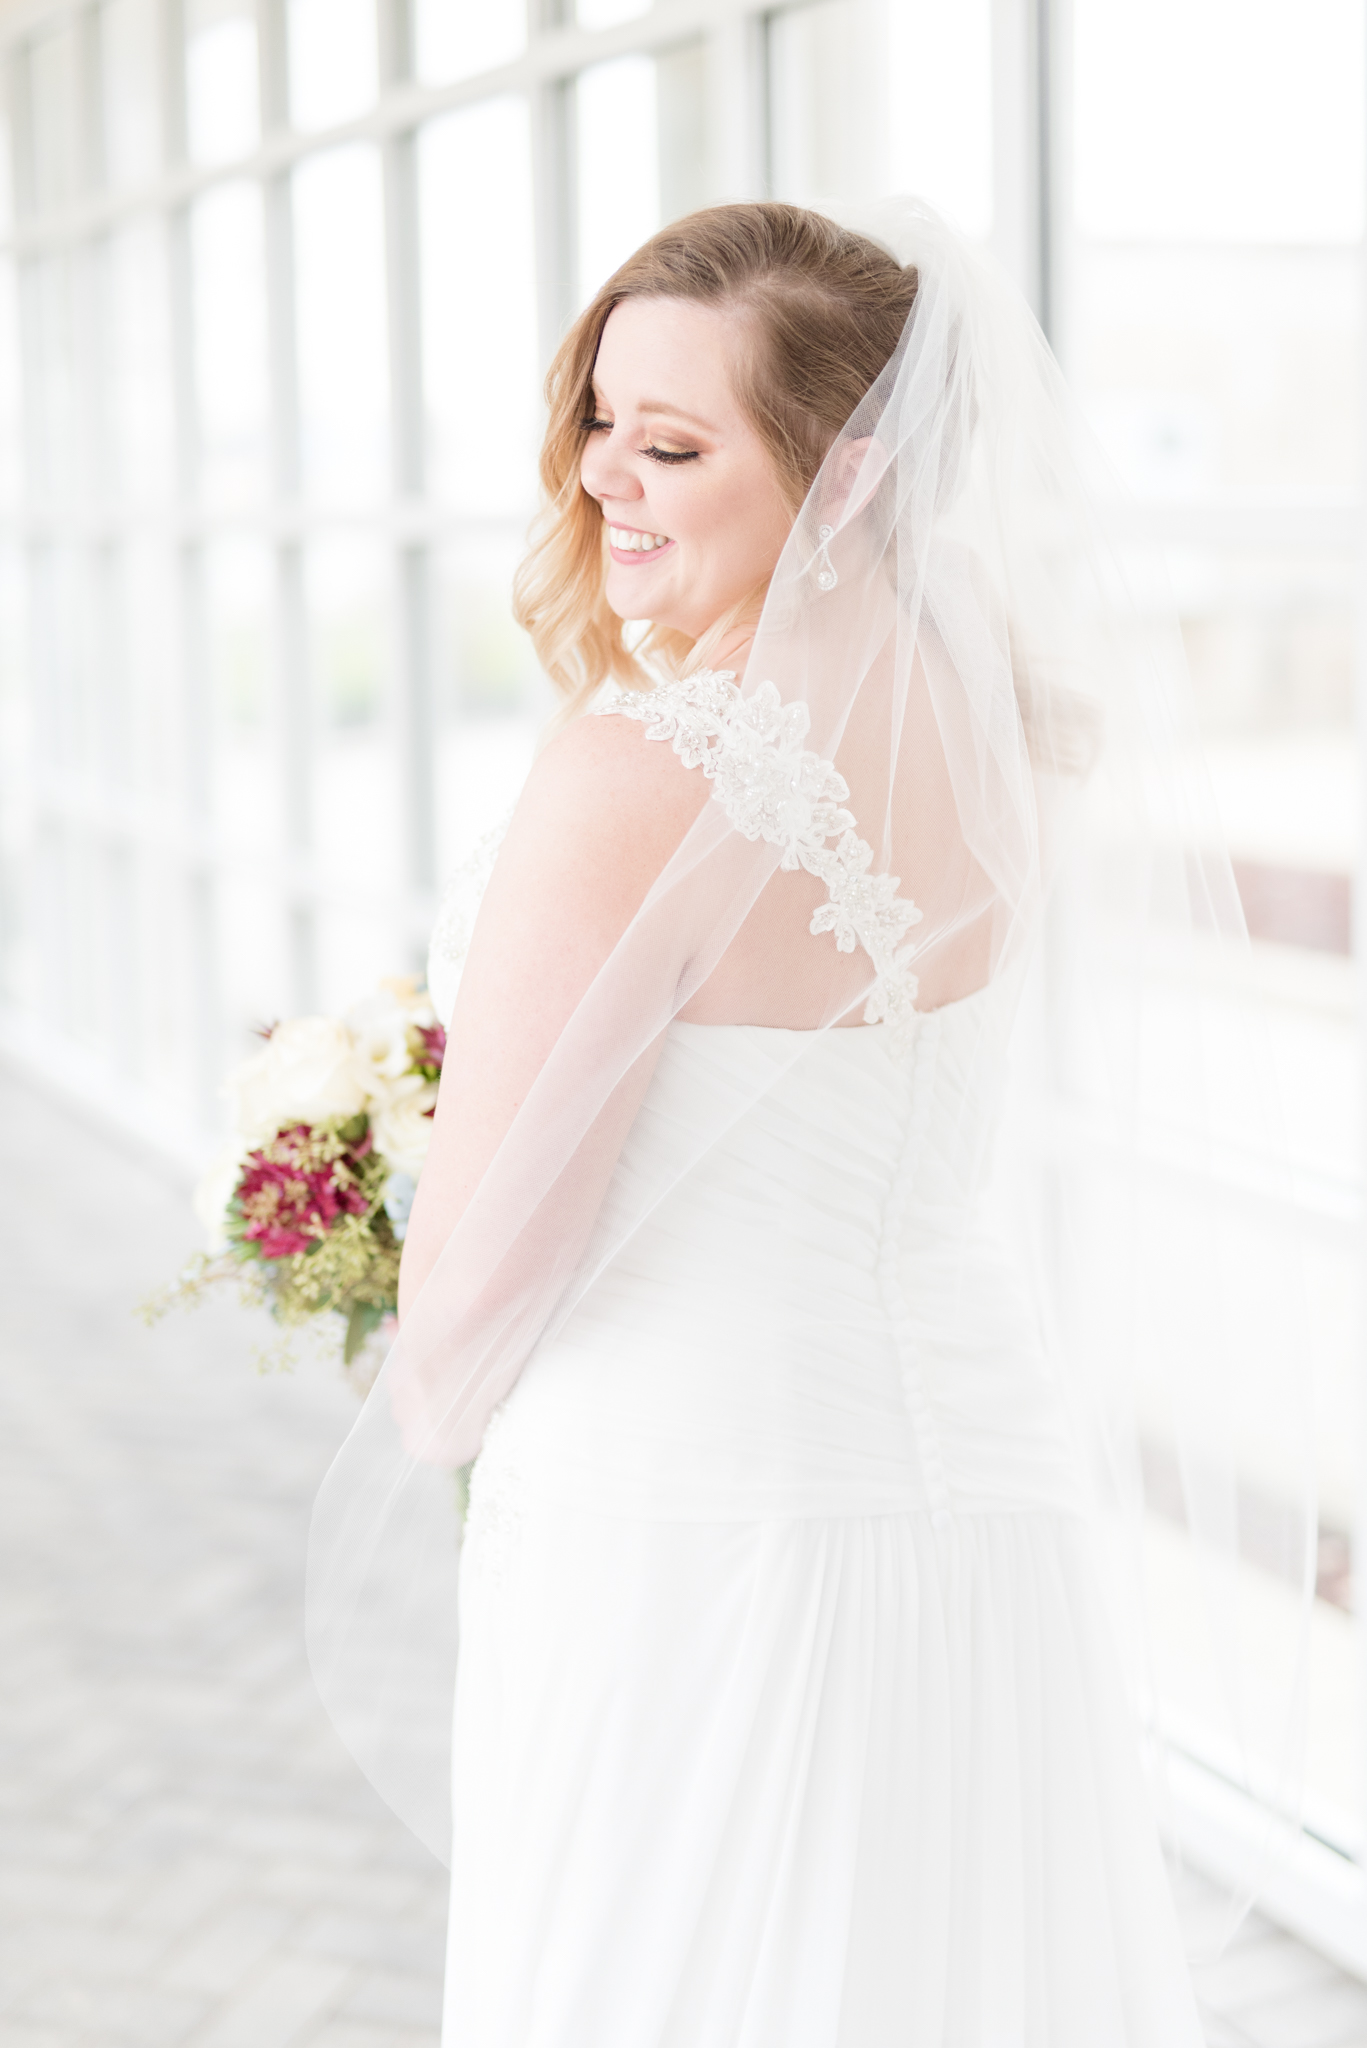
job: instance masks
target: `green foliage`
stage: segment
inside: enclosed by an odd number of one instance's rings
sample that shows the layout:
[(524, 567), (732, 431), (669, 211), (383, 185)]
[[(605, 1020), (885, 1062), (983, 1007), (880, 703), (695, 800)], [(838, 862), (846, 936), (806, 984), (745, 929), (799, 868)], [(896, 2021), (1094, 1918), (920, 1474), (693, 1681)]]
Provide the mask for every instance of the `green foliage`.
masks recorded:
[(328, 1164), (358, 1188), (365, 1201), (364, 1210), (341, 1216), (305, 1250), (281, 1258), (264, 1259), (256, 1242), (245, 1235), (247, 1220), (235, 1195), (227, 1215), (228, 1248), (220, 1254), (196, 1254), (175, 1282), (143, 1301), (138, 1312), (149, 1326), (175, 1307), (191, 1307), (224, 1287), (232, 1288), (243, 1306), (266, 1308), (285, 1332), (282, 1342), (261, 1357), (263, 1366), (290, 1366), (294, 1360), (293, 1336), (325, 1313), (338, 1317), (343, 1364), (350, 1365), (386, 1316), (396, 1312), (401, 1248), (382, 1203), (390, 1168), (377, 1152), (356, 1159), (350, 1150), (366, 1137), (367, 1121), (364, 1114), (340, 1126), (315, 1130), (309, 1149), (318, 1164)]

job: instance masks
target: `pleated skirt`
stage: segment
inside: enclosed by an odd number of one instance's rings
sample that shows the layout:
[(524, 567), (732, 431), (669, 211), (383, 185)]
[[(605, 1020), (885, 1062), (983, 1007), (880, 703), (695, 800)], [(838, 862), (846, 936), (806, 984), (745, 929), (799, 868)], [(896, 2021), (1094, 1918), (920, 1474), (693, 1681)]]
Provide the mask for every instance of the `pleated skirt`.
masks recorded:
[(647, 1521), (523, 1495), (483, 1519), (462, 1563), (462, 1648), (454, 1721), (454, 1853), (443, 2048), (1196, 2048), (1202, 2037), (1084, 1519), (1045, 1511), (939, 1516), (916, 1512), (732, 1521)]

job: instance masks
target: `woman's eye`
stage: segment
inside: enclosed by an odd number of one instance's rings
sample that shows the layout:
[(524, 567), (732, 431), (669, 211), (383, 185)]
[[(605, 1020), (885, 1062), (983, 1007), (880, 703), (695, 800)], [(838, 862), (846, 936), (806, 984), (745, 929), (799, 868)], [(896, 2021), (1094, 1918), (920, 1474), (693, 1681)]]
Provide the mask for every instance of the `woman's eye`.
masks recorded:
[(699, 458), (700, 450), (668, 450), (659, 448), (653, 445), (646, 445), (639, 453), (661, 463), (668, 464), (684, 463)]
[(612, 422), (591, 415), (582, 419), (579, 424), (582, 432), (589, 433), (610, 431)]

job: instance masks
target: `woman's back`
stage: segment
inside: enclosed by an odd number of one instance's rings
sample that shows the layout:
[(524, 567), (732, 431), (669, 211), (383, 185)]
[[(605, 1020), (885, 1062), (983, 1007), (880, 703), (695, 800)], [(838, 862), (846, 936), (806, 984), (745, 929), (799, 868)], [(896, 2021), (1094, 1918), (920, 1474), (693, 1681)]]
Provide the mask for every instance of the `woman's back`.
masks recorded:
[[(744, 1026), (673, 1025), (619, 1160), (585, 1264), (595, 1275), (567, 1319), (538, 1348), (493, 1426), (481, 1461), (468, 1536), (477, 1572), (490, 1500), (510, 1497), (506, 1474), (544, 1500), (658, 1519), (898, 1512), (1080, 1511), (1083, 1499), (1027, 1285), (984, 1210), (981, 1157), (996, 1124), (998, 1063), (984, 1056), (985, 1004), (972, 997), (919, 1020), (908, 1042), (895, 1048), (888, 1026), (820, 1035)], [(719, 1098), (749, 1105), (696, 1157), (690, 1134), (712, 1128)], [(627, 1235), (622, 1220), (648, 1211)]]
[[(919, 963), (915, 1001), (926, 1012), (959, 1000), (985, 984), (991, 967), (992, 891), (965, 842), (923, 664), (916, 661), (907, 688), (897, 689), (893, 678), (894, 621), (888, 617), (885, 654), (871, 665), (858, 698), (823, 754), (843, 785), (840, 807), (851, 818), (850, 828), (869, 850), (871, 866), (897, 876), (899, 900), (916, 908)], [(869, 959), (857, 943), (844, 953), (824, 937), (813, 943), (814, 924), (831, 900), (825, 881), (800, 867), (772, 875), (708, 979), (679, 1011), (681, 1019), (699, 1023), (754, 1023), (796, 1029), (858, 1025), (869, 982)], [(756, 782), (767, 774), (782, 786), (786, 764), (779, 766), (773, 741), (761, 750), (746, 748), (745, 775)], [(660, 692), (687, 703), (697, 689), (692, 675)], [(746, 677), (745, 695), (766, 678)], [(743, 665), (746, 647), (731, 658)], [(808, 730), (805, 751), (815, 753)]]

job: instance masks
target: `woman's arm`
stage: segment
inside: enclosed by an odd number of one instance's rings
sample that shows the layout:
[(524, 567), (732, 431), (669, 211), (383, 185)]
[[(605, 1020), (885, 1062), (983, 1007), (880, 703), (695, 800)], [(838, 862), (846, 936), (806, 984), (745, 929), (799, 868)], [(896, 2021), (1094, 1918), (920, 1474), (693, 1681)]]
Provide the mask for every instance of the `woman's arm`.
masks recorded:
[[(398, 1304), (403, 1319), (465, 1210), (563, 1029), (705, 801), (709, 785), (682, 770), (671, 749), (648, 744), (634, 720), (588, 716), (563, 731), (539, 757), (518, 804), (476, 922), (449, 1034), (432, 1138), (405, 1239)], [(629, 1088), (618, 1090), (577, 1163), (571, 1201), (541, 1223), (586, 1239), (654, 1061), (638, 1061)]]

